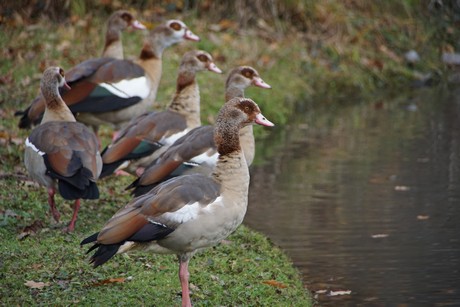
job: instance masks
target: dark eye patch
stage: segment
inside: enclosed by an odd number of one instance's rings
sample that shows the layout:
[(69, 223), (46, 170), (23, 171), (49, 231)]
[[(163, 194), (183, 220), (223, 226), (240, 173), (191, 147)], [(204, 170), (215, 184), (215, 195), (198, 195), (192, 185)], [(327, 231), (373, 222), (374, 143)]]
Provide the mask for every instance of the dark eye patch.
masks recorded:
[(240, 109), (246, 113), (249, 114), (253, 112), (254, 110), (254, 105), (251, 101), (245, 100), (240, 102)]
[(122, 19), (129, 23), (131, 22), (133, 18), (131, 14), (127, 13), (123, 13), (121, 16)]
[(206, 55), (202, 54), (200, 54), (199, 56), (198, 54), (198, 58), (201, 62), (205, 62), (209, 61), (209, 59)]
[(63, 77), (65, 76), (64, 71), (61, 67), (59, 70), (59, 74)]
[(253, 70), (248, 68), (244, 68), (241, 72), (241, 74), (247, 78), (252, 79), (254, 75), (254, 71)]
[(170, 26), (173, 30), (178, 31), (182, 29), (182, 27), (179, 23), (175, 22), (172, 22), (170, 25)]

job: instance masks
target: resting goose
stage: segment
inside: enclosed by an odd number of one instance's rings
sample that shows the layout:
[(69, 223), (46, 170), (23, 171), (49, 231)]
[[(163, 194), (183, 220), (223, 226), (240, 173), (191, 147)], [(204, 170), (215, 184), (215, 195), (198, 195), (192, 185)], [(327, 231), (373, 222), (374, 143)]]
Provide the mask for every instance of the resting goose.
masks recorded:
[(188, 51), (183, 57), (180, 65), (177, 80), (176, 92), (167, 110), (160, 112), (153, 112), (144, 114), (132, 120), (128, 126), (121, 130), (117, 137), (111, 144), (106, 147), (102, 153), (103, 167), (101, 178), (111, 174), (126, 161), (138, 159), (149, 156), (160, 148), (164, 150), (177, 139), (191, 129), (201, 124), (200, 115), (200, 99), (199, 88), (196, 78), (196, 73), (207, 70), (217, 73), (223, 73), (214, 63), (211, 55), (204, 51)]
[[(208, 125), (195, 128), (179, 139), (174, 143), (156, 160), (152, 162), (138, 178), (126, 189), (135, 188), (132, 193), (136, 196), (144, 194), (160, 182), (176, 176), (188, 173), (199, 172), (206, 174), (210, 173), (214, 167), (217, 161), (217, 149), (213, 139), (213, 127)], [(249, 66), (240, 66), (233, 69), (230, 73), (227, 79), (225, 97), (226, 101), (236, 97), (244, 97), (244, 90), (251, 85), (263, 88), (272, 88), (260, 76), (258, 72), (253, 68)], [(240, 130), (240, 139), (247, 163), (251, 166), (255, 153), (255, 143), (252, 124)]]
[[(93, 127), (96, 132), (101, 124), (108, 124), (113, 126), (117, 129), (129, 122), (132, 118), (144, 113), (153, 103), (155, 99), (162, 72), (162, 53), (168, 47), (186, 40), (198, 41), (199, 37), (192, 33), (182, 21), (176, 20), (170, 20), (152, 30), (146, 38), (143, 48), (137, 61), (123, 60), (105, 57), (96, 59), (91, 59), (81, 63), (68, 72), (67, 80), (72, 89), (64, 92), (62, 96), (73, 113), (78, 113), (77, 120)], [(16, 112), (23, 115), (19, 123), (19, 127), (28, 127), (40, 117), (45, 107), (45, 101), (41, 95), (34, 100), (29, 108), (22, 112)]]
[(31, 177), (40, 184), (46, 187), (48, 191), (48, 201), (53, 218), (59, 223), (60, 215), (55, 205), (54, 197), (57, 186), (61, 196), (68, 200), (75, 200), (72, 218), (66, 230), (73, 232), (75, 225), (80, 204), (80, 198), (87, 199), (99, 199), (99, 192), (96, 182), (102, 168), (102, 163), (98, 148), (98, 140), (92, 131), (83, 124), (76, 121), (73, 115), (59, 94), (59, 87), (69, 87), (65, 81), (63, 69), (56, 67), (51, 67), (45, 70), (41, 82), (41, 92), (47, 104), (41, 124), (35, 128), (25, 142), (25, 150), (24, 163)]
[(224, 104), (219, 113), (215, 124), (214, 137), (219, 153), (219, 159), (212, 175), (193, 174), (174, 178), (159, 185), (148, 193), (132, 200), (112, 217), (99, 232), (83, 240), (80, 244), (95, 243), (88, 252), (96, 250), (90, 260), (96, 267), (103, 264), (119, 252), (125, 252), (132, 249), (142, 249), (160, 253), (172, 253), (177, 255), (179, 262), (179, 274), (182, 291), (182, 306), (191, 306), (188, 281), (189, 276), (188, 265), (190, 259), (196, 251), (215, 245), (232, 233), (241, 223), (245, 215), (248, 201), (249, 171), (239, 143), (239, 130), (243, 127), (254, 123), (269, 126), (274, 125), (263, 117), (258, 106), (251, 99), (235, 98)]

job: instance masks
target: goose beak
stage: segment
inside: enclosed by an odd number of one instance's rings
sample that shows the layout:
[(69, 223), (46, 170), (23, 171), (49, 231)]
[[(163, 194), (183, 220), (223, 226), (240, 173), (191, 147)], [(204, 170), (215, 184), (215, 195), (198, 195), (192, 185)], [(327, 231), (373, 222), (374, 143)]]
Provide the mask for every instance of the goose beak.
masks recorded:
[(71, 88), (68, 84), (68, 83), (64, 81), (64, 85), (63, 86), (66, 90), (70, 90)]
[(200, 40), (199, 36), (198, 36), (188, 29), (185, 31), (184, 38), (192, 41), (200, 41)]
[(262, 78), (258, 77), (256, 78), (254, 78), (253, 82), (254, 86), (256, 86), (262, 88), (271, 89), (271, 86), (265, 82)]
[(146, 26), (137, 20), (135, 20), (131, 23), (131, 27), (135, 29), (143, 30), (147, 29)]
[(264, 117), (262, 113), (258, 113), (256, 116), (255, 123), (260, 125), (270, 127), (274, 126), (274, 124)]
[(222, 72), (222, 70), (216, 66), (212, 61), (208, 67), (208, 70), (216, 73), (221, 74)]

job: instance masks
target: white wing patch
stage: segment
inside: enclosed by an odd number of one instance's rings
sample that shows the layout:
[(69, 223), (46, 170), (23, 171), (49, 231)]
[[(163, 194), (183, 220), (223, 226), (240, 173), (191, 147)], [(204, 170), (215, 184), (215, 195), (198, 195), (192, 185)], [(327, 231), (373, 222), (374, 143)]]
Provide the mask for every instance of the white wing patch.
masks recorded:
[(139, 77), (132, 79), (126, 80), (122, 80), (116, 83), (104, 83), (98, 84), (102, 87), (106, 89), (113, 94), (119, 97), (124, 98), (128, 98), (136, 96), (140, 97), (143, 99), (149, 96), (150, 90), (150, 83), (146, 77)]
[(201, 165), (201, 164), (212, 165), (216, 165), (217, 163), (218, 158), (218, 154), (217, 152), (210, 156), (208, 153), (209, 152), (205, 152), (201, 154), (192, 158), (190, 161), (190, 162), (195, 163)]
[(160, 143), (165, 145), (169, 145), (173, 144), (176, 140), (188, 133), (190, 130), (191, 129), (186, 129), (174, 134), (167, 137), (162, 137), (159, 141)]
[(30, 142), (29, 138), (26, 138), (25, 142), (25, 146), (28, 147), (32, 148), (33, 150), (41, 156), (45, 155), (45, 152), (40, 151), (34, 144)]
[(205, 206), (201, 205), (197, 202), (187, 205), (176, 211), (172, 212), (164, 213), (161, 218), (166, 218), (172, 222), (179, 223), (184, 223), (193, 220), (197, 219), (199, 215), (210, 214), (221, 202), (222, 197), (219, 196), (211, 203)]

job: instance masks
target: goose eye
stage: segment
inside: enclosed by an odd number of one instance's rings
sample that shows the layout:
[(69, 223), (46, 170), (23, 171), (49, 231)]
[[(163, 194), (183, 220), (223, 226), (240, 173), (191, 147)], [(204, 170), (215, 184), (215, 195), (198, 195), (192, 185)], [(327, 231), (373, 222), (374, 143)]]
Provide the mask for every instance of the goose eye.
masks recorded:
[(121, 16), (122, 19), (129, 23), (132, 19), (132, 16), (128, 13), (123, 13)]
[(59, 74), (63, 77), (64, 77), (64, 71), (61, 67), (59, 70)]
[(208, 57), (206, 55), (202, 54), (200, 54), (199, 56), (198, 54), (198, 59), (202, 62), (206, 62), (208, 61)]
[(182, 27), (178, 22), (174, 22), (170, 24), (170, 26), (173, 30), (177, 31), (181, 30)]
[(244, 108), (247, 113), (250, 111), (250, 108), (247, 106)]
[(248, 69), (244, 69), (242, 72), (242, 75), (246, 77), (247, 78), (252, 78), (253, 74), (253, 72), (252, 71)]

